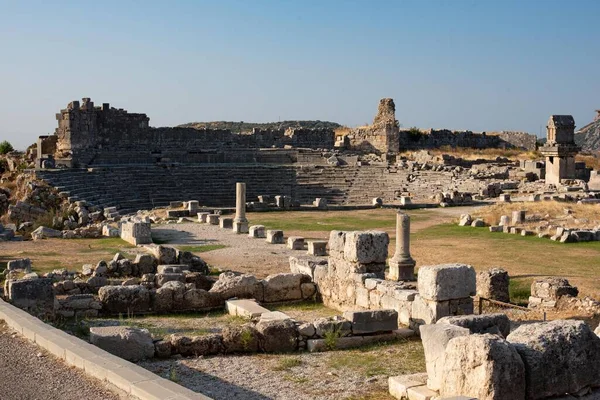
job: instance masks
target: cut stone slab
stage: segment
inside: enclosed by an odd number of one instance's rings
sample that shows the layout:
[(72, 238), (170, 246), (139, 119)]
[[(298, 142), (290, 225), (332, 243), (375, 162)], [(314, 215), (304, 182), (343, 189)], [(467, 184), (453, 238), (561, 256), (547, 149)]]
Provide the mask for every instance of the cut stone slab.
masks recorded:
[[(381, 342), (386, 342), (403, 338), (407, 338), (413, 336), (415, 333), (411, 329), (403, 328), (392, 332), (378, 335), (360, 336), (353, 336), (339, 337), (335, 342), (334, 349), (344, 349), (358, 347)], [(307, 350), (310, 352), (317, 352), (331, 350), (328, 346), (325, 339), (309, 339), (307, 342)]]
[(266, 236), (266, 240), (268, 243), (275, 244), (284, 244), (284, 235), (282, 230), (267, 230)]
[(229, 314), (235, 316), (240, 316), (242, 317), (253, 318), (259, 317), (263, 314), (271, 311), (259, 305), (255, 300), (249, 299), (236, 299), (232, 300), (226, 300), (226, 308)]
[(308, 240), (308, 249), (307, 253), (310, 255), (317, 256), (326, 256), (327, 252), (327, 241), (312, 240)]
[(154, 353), (154, 346), (152, 338), (148, 330), (122, 326), (113, 326), (109, 327), (90, 327), (90, 342), (100, 348), (112, 354), (132, 362), (136, 362), (140, 360), (153, 357)]
[(220, 215), (218, 214), (209, 214), (207, 217), (207, 223), (213, 225), (219, 225), (219, 219)]
[(399, 400), (406, 399), (408, 396), (407, 390), (412, 387), (421, 386), (425, 385), (427, 380), (427, 373), (415, 373), (417, 374), (395, 376), (389, 377), (388, 380), (389, 393), (394, 397)]
[(219, 220), (219, 224), (220, 228), (225, 229), (232, 229), (233, 227), (233, 218), (227, 217), (220, 217)]
[(252, 238), (266, 238), (265, 227), (262, 225), (254, 225), (249, 227), (249, 232), (248, 236)]
[(461, 264), (443, 264), (432, 266), (425, 266), (418, 269), (418, 290), (421, 297), (428, 300), (442, 301), (454, 299), (468, 298), (476, 293), (476, 273), (472, 266)]
[(371, 311), (347, 311), (343, 313), (343, 317), (352, 323), (352, 331), (354, 335), (361, 334), (367, 334), (398, 330), (398, 312), (395, 310), (373, 310)]
[(287, 248), (293, 250), (303, 250), (304, 248), (304, 237), (292, 236), (287, 238)]
[(268, 311), (260, 315), (260, 321), (269, 321), (284, 320), (291, 319), (291, 317), (284, 313), (279, 311), (270, 311), (266, 310)]

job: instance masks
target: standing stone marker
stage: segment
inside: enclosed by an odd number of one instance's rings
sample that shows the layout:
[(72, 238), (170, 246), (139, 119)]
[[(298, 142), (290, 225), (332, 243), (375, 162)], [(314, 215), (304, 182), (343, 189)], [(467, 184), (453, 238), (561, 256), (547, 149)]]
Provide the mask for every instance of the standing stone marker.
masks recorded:
[(397, 213), (396, 238), (396, 247), (395, 254), (389, 262), (389, 272), (388, 279), (397, 281), (402, 280), (415, 280), (414, 269), (416, 263), (410, 254), (410, 217), (399, 209)]
[(238, 182), (236, 185), (236, 213), (235, 218), (233, 222), (233, 232), (240, 234), (245, 233), (249, 233), (249, 228), (248, 221), (246, 218), (246, 184)]

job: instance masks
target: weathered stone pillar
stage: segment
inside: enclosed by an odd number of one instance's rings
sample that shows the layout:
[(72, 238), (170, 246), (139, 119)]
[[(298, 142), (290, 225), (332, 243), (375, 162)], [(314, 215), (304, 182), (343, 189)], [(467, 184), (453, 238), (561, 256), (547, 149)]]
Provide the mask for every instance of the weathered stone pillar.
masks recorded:
[(389, 262), (389, 270), (388, 279), (397, 281), (402, 280), (415, 280), (414, 272), (414, 268), (416, 264), (415, 260), (410, 256), (410, 217), (400, 210), (397, 211), (396, 240), (396, 247), (395, 254)]
[(233, 229), (237, 234), (245, 233), (249, 233), (248, 221), (246, 218), (246, 184), (238, 182), (236, 185), (236, 215), (233, 224)]

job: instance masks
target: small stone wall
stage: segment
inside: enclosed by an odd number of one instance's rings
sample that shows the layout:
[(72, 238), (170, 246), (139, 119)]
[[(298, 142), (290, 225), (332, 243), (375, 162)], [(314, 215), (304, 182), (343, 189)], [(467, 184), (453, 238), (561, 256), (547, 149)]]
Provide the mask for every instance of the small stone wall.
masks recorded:
[(374, 231), (360, 232), (331, 231), (329, 243), (330, 255), (326, 262), (321, 258), (306, 256), (290, 257), (290, 267), (292, 271), (302, 272), (313, 278), (318, 287), (319, 294), (326, 306), (341, 310), (365, 310), (392, 309), (398, 311), (398, 322), (413, 328), (419, 325), (431, 323), (445, 316), (473, 314), (473, 301), (470, 296), (475, 294), (475, 273), (472, 267), (466, 265), (454, 264), (423, 267), (419, 269), (417, 286), (414, 282), (384, 280), (389, 240), (387, 233)]

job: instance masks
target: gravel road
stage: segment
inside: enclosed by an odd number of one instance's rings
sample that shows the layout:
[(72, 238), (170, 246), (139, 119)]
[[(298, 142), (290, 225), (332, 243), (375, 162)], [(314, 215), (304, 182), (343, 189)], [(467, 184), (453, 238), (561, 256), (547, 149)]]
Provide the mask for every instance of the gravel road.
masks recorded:
[(89, 378), (82, 372), (72, 367), (67, 366), (63, 361), (56, 358), (51, 354), (13, 332), (4, 322), (0, 320), (0, 399), (5, 400), (108, 400), (131, 399), (125, 393), (102, 382)]

